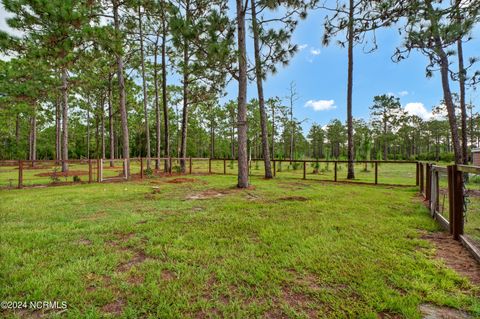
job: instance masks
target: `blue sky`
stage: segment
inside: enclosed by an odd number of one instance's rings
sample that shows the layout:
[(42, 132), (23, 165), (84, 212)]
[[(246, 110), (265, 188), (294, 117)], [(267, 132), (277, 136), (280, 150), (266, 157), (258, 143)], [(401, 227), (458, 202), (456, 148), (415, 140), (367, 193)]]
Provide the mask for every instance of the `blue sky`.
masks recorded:
[[(337, 46), (334, 42), (328, 47), (323, 47), (321, 42), (325, 12), (317, 10), (310, 12), (306, 20), (301, 21), (293, 37), (293, 41), (301, 48), (287, 67), (280, 67), (275, 75), (269, 75), (264, 85), (266, 98), (277, 96), (285, 99), (288, 93), (290, 82), (295, 82), (299, 98), (294, 107), (294, 116), (300, 120), (305, 120), (302, 125), (306, 133), (313, 123), (324, 125), (335, 118), (345, 121), (346, 114), (347, 49)], [(353, 117), (369, 119), (369, 108), (375, 95), (390, 93), (399, 97), (403, 106), (411, 113), (427, 119), (430, 115), (432, 106), (438, 105), (443, 96), (438, 72), (431, 78), (425, 78), (425, 67), (428, 63), (427, 58), (414, 51), (409, 58), (399, 63), (392, 62), (391, 57), (395, 49), (402, 41), (395, 28), (379, 30), (377, 36), (378, 49), (374, 53), (365, 54), (360, 45), (354, 49), (354, 74)], [(473, 31), (473, 40), (465, 44), (464, 48), (466, 60), (471, 56), (480, 56), (478, 51), (479, 45), (480, 28)], [(236, 99), (238, 90), (238, 83), (232, 80), (227, 88), (227, 96), (221, 100)], [(12, 32), (6, 24), (7, 14), (0, 2), (0, 29)], [(478, 105), (480, 94), (471, 90), (467, 90), (467, 101), (472, 100), (474, 104)], [(248, 84), (248, 99), (257, 97), (255, 82)], [(252, 42), (249, 38), (247, 51), (252, 57)], [(451, 82), (452, 91), (457, 91), (459, 85), (455, 82)]]
[[(294, 114), (299, 120), (308, 119), (303, 125), (305, 131), (315, 122), (324, 125), (334, 118), (346, 119), (347, 50), (333, 43), (328, 47), (323, 47), (321, 43), (323, 29), (324, 13), (320, 11), (312, 11), (306, 19), (300, 23), (293, 37), (294, 42), (302, 48), (285, 68), (280, 68), (276, 75), (269, 75), (264, 85), (266, 97), (278, 96), (285, 97), (288, 93), (289, 83), (294, 80), (300, 98), (294, 107)], [(395, 49), (402, 41), (396, 28), (377, 31), (378, 48), (374, 53), (365, 54), (360, 46), (356, 47), (354, 54), (354, 72), (353, 117), (369, 119), (369, 108), (375, 95), (390, 93), (396, 94), (409, 112), (428, 118), (433, 105), (438, 105), (443, 96), (439, 74), (435, 73), (433, 78), (425, 78), (425, 68), (428, 63), (427, 57), (415, 52), (408, 59), (398, 63), (392, 62), (391, 57)], [(479, 44), (476, 36), (480, 34), (477, 29), (474, 33), (474, 39), (464, 46), (465, 56), (480, 55), (478, 51)], [(237, 94), (237, 82), (232, 82), (228, 88), (227, 98), (235, 99)], [(467, 101), (471, 98), (474, 104), (478, 104), (479, 93), (468, 90)], [(248, 99), (256, 97), (256, 86), (252, 82), (248, 88)], [(458, 83), (451, 82), (452, 91), (457, 91)], [(318, 106), (315, 111), (311, 106)], [(251, 56), (251, 45), (248, 49)]]

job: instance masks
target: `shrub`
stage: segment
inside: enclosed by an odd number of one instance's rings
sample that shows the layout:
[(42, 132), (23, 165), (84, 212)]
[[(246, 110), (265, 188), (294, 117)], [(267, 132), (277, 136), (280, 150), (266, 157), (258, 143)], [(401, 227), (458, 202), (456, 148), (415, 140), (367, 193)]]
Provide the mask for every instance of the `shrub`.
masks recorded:
[(153, 169), (150, 167), (149, 167), (145, 169), (144, 172), (144, 176), (148, 177), (146, 178), (151, 178), (153, 175)]
[(81, 182), (81, 178), (79, 176), (75, 175), (74, 177), (73, 175), (73, 182)]
[(319, 162), (315, 162), (314, 164), (313, 162), (314, 171), (313, 169), (313, 174), (318, 174), (319, 172), (320, 167), (320, 163)]
[(58, 173), (58, 169), (56, 166), (53, 170), (52, 174), (51, 174), (50, 178), (52, 182), (52, 183), (56, 183), (60, 181), (60, 179)]

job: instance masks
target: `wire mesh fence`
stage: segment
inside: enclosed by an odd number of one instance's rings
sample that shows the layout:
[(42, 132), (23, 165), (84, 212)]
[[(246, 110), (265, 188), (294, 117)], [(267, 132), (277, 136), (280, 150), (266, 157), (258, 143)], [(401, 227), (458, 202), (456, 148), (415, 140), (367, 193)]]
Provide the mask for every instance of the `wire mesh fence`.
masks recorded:
[[(442, 167), (427, 163), (419, 163), (420, 189), (427, 202), (433, 217), (447, 230), (467, 248), (478, 261), (480, 261), (480, 166), (456, 165), (451, 165), (447, 167)], [(424, 169), (425, 174), (421, 174)]]

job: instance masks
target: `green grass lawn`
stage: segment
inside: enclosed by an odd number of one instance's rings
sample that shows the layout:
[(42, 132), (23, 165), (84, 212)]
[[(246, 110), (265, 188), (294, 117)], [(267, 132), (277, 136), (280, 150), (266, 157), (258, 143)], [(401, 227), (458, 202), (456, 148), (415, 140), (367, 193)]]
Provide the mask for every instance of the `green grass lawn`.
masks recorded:
[[(173, 178), (153, 179), (129, 183), (95, 184), (19, 190), (0, 191), (0, 219), (2, 226), (0, 237), (0, 300), (51, 301), (67, 301), (67, 311), (47, 311), (44, 317), (91, 318), (177, 318), (181, 317), (274, 318), (315, 318), (420, 318), (419, 305), (426, 303), (446, 306), (467, 311), (474, 316), (480, 316), (480, 287), (474, 286), (434, 258), (434, 248), (421, 234), (439, 229), (416, 197), (417, 189), (326, 183), (310, 180), (279, 179), (268, 181), (254, 177), (252, 190), (238, 190), (232, 187), (236, 181), (235, 176), (184, 176), (195, 182), (169, 183)], [(30, 316), (28, 311), (2, 311), (0, 317)]]

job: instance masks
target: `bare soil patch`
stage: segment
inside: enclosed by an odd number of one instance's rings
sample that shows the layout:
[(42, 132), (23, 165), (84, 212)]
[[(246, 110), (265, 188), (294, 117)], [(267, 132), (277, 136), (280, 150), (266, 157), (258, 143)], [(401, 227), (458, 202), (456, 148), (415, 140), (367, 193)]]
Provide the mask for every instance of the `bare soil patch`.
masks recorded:
[(465, 312), (451, 308), (446, 307), (442, 307), (431, 304), (423, 304), (419, 307), (424, 319), (467, 319), (474, 318)]
[(81, 245), (88, 246), (92, 244), (92, 243), (93, 242), (88, 239), (83, 238), (79, 240), (78, 239), (78, 243)]
[(399, 319), (403, 318), (403, 317), (397, 314), (386, 311), (383, 311), (379, 313), (378, 312), (377, 317), (380, 319)]
[(166, 183), (175, 184), (190, 183), (194, 183), (199, 182), (199, 180), (192, 178), (175, 178), (171, 180), (166, 181), (168, 182)]
[(125, 306), (125, 301), (122, 299), (124, 298), (119, 298), (111, 303), (105, 305), (101, 308), (102, 312), (111, 314), (118, 315), (122, 314), (124, 306)]
[(436, 232), (434, 233), (428, 233), (422, 236), (423, 239), (426, 239), (432, 243), (436, 249), (436, 258), (443, 260), (447, 266), (451, 268), (460, 274), (470, 279), (471, 282), (477, 285), (480, 284), (480, 266), (477, 262), (461, 244), (461, 243), (455, 240), (448, 234), (444, 232)]
[(146, 254), (142, 251), (138, 251), (133, 257), (133, 258), (126, 262), (122, 263), (117, 267), (117, 271), (120, 272), (125, 272), (129, 271), (132, 267), (137, 265), (143, 263), (147, 258)]
[(285, 196), (287, 197), (282, 197), (277, 200), (286, 201), (308, 201), (308, 198), (306, 198), (302, 196)]
[(82, 176), (87, 175), (90, 173), (87, 171), (75, 170), (71, 170), (67, 172), (46, 172), (35, 174), (35, 176), (42, 177), (61, 177), (78, 176)]
[(140, 275), (133, 275), (135, 276), (130, 276), (127, 280), (130, 284), (135, 285), (139, 285), (143, 283), (144, 281), (144, 277)]
[(228, 191), (223, 190), (219, 190), (209, 189), (211, 190), (207, 190), (192, 194), (189, 195), (185, 198), (188, 200), (200, 200), (216, 198), (222, 197), (228, 194)]
[(176, 277), (176, 276), (172, 271), (168, 270), (162, 270), (161, 275), (162, 280), (165, 281), (170, 281), (175, 279)]

